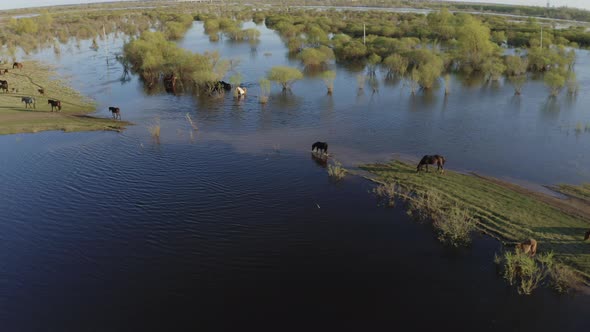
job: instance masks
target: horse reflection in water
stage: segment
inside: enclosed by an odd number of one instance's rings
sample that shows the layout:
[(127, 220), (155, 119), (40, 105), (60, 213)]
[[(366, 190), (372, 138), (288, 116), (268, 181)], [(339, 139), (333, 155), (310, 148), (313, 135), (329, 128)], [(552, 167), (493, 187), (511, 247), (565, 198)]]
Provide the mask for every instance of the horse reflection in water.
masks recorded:
[(328, 155), (326, 154), (319, 153), (315, 152), (311, 152), (311, 157), (314, 162), (318, 165), (323, 168), (326, 168), (328, 164)]

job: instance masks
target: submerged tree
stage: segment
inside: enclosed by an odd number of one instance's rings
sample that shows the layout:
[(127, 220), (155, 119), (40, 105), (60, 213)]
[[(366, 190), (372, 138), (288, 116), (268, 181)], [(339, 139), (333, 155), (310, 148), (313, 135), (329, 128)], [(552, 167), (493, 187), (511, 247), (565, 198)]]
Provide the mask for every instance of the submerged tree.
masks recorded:
[(528, 59), (517, 55), (512, 56), (507, 56), (505, 59), (506, 73), (508, 81), (512, 84), (515, 90), (515, 95), (521, 95), (523, 87), (526, 81), (526, 74), (528, 66)]
[(317, 48), (306, 48), (302, 50), (298, 57), (306, 68), (318, 68), (325, 67), (329, 62), (335, 58), (333, 51), (329, 48), (325, 46), (321, 46)]
[(501, 51), (499, 47), (490, 40), (490, 29), (477, 19), (471, 16), (465, 16), (463, 25), (458, 29), (458, 57), (460, 61), (460, 65), (464, 70), (468, 72), (481, 70), (486, 59), (498, 57)]
[(566, 77), (562, 74), (557, 71), (550, 71), (545, 74), (544, 81), (550, 90), (550, 93), (552, 97), (557, 97), (565, 85), (566, 81)]
[(292, 85), (295, 81), (303, 79), (303, 74), (299, 69), (285, 66), (277, 66), (272, 68), (267, 75), (268, 80), (275, 82), (280, 85), (284, 91), (290, 89)]
[(259, 81), (260, 90), (260, 94), (259, 101), (262, 104), (266, 104), (268, 101), (270, 90), (270, 85), (271, 85), (269, 80), (265, 78), (261, 78)]
[(325, 71), (320, 74), (320, 77), (323, 81), (326, 86), (328, 95), (332, 95), (334, 88), (334, 81), (336, 77), (336, 72), (334, 71)]

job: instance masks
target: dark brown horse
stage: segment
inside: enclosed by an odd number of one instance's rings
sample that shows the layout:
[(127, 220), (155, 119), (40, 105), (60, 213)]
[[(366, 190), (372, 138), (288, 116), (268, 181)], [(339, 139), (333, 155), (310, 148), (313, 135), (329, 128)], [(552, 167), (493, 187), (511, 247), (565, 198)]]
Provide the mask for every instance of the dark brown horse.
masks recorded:
[(18, 68), (18, 69), (22, 69), (23, 68), (23, 64), (19, 62), (14, 62), (13, 67), (13, 69)]
[(3, 91), (8, 93), (9, 91), (8, 82), (5, 80), (0, 80), (0, 90), (4, 90)]
[(49, 99), (47, 103), (51, 105), (51, 109), (53, 113), (55, 107), (58, 111), (61, 111), (62, 107), (61, 105), (61, 101), (57, 100), (55, 100)]
[(590, 237), (590, 230), (586, 232), (585, 235), (584, 239), (585, 241), (589, 239)]
[(113, 119), (117, 119), (121, 120), (121, 113), (119, 107), (109, 107), (109, 111), (113, 112), (112, 113)]
[(440, 155), (425, 155), (421, 160), (418, 165), (417, 168), (417, 172), (419, 172), (422, 170), (423, 166), (426, 166), (426, 172), (428, 172), (428, 165), (432, 165), (436, 164), (437, 166), (437, 170), (444, 174), (444, 167), (445, 161), (446, 161), (444, 157)]
[(44, 95), (44, 89), (43, 88), (39, 88), (38, 91), (41, 95)]

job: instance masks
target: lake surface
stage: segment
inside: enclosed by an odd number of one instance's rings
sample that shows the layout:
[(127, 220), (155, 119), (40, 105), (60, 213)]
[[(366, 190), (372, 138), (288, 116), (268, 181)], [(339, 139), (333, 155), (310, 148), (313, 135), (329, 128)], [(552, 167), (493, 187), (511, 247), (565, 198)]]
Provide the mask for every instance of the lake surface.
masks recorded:
[[(520, 297), (497, 275), (492, 256), (501, 249), (496, 241), (479, 235), (470, 249), (449, 249), (439, 243), (428, 225), (412, 222), (401, 209), (380, 208), (370, 192), (371, 184), (352, 176), (338, 183), (329, 180), (326, 170), (310, 157), (310, 145), (317, 140), (329, 141), (332, 157), (348, 166), (400, 157), (411, 158), (433, 153), (446, 155), (450, 169), (478, 172), (536, 185), (590, 181), (589, 132), (575, 130), (576, 124), (589, 125), (590, 53), (580, 50), (576, 70), (582, 91), (575, 100), (563, 95), (551, 102), (542, 81), (529, 81), (518, 99), (508, 84), (484, 85), (453, 76), (451, 95), (445, 99), (442, 86), (432, 93), (413, 96), (403, 84), (382, 85), (374, 96), (368, 85), (359, 96), (354, 67), (338, 66), (334, 95), (328, 96), (321, 80), (309, 78), (294, 84), (293, 93), (285, 95), (274, 85), (268, 105), (259, 106), (257, 82), (271, 66), (298, 63), (287, 58), (284, 45), (276, 34), (259, 25), (263, 39), (254, 51), (249, 44), (221, 41), (211, 45), (197, 22), (179, 45), (195, 51), (218, 50), (223, 56), (240, 59), (239, 68), (250, 94), (241, 102), (228, 95), (216, 100), (147, 92), (136, 78), (121, 83), (122, 68), (111, 55), (107, 66), (104, 43), (96, 53), (83, 41), (79, 50), (73, 42), (57, 59), (50, 49), (30, 57), (56, 64), (60, 73), (70, 78), (73, 85), (99, 103), (99, 116), (108, 117), (107, 106), (120, 106), (124, 118), (137, 124), (123, 132), (67, 133), (53, 132), (0, 136), (0, 212), (0, 322), (5, 331), (78, 331), (169, 330), (187, 326), (205, 330), (233, 330), (246, 327), (267, 330), (369, 330), (398, 327), (536, 331), (579, 331), (586, 328), (590, 295), (558, 296), (543, 289), (529, 297)], [(158, 120), (163, 128), (159, 144), (150, 137), (147, 127)], [(189, 113), (200, 129), (191, 139), (185, 115)], [(109, 39), (110, 53), (120, 52), (122, 39)]]

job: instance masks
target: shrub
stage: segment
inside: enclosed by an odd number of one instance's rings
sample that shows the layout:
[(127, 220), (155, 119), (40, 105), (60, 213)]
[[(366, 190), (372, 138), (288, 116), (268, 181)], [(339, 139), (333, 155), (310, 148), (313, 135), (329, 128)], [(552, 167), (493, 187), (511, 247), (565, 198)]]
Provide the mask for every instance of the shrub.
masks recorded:
[(347, 171), (342, 166), (340, 162), (335, 161), (334, 164), (331, 164), (327, 166), (329, 176), (337, 180), (341, 180), (345, 176)]
[(444, 242), (456, 247), (469, 244), (471, 241), (471, 234), (475, 229), (475, 221), (471, 213), (465, 209), (461, 209), (455, 206), (439, 214), (434, 220), (433, 224), (438, 233), (438, 237), (441, 242)]
[(533, 290), (537, 288), (546, 275), (546, 270), (539, 267), (534, 258), (527, 254), (525, 254), (519, 251), (513, 252), (507, 251), (504, 256), (504, 278), (508, 281), (510, 285), (517, 285), (518, 294), (530, 295)]

